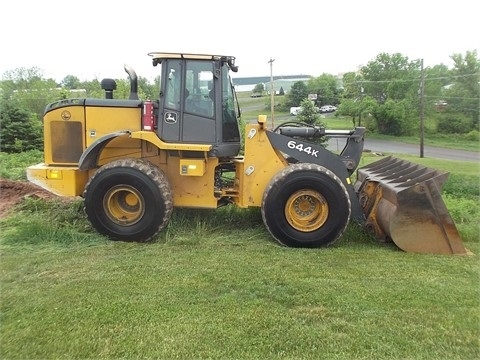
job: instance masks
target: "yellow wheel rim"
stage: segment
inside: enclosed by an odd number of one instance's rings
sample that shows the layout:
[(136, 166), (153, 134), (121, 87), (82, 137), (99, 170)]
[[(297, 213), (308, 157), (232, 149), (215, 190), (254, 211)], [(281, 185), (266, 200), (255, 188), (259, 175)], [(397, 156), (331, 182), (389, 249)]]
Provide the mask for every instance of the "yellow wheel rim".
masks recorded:
[(104, 198), (103, 204), (105, 211), (110, 220), (120, 225), (132, 225), (138, 222), (145, 212), (145, 204), (143, 196), (139, 193), (137, 189), (127, 185), (121, 185), (114, 187), (107, 192)]
[(299, 231), (306, 232), (316, 231), (324, 225), (328, 217), (329, 209), (327, 201), (319, 192), (311, 190), (301, 190), (292, 194), (287, 201), (285, 207), (285, 215), (288, 222), (292, 227)]

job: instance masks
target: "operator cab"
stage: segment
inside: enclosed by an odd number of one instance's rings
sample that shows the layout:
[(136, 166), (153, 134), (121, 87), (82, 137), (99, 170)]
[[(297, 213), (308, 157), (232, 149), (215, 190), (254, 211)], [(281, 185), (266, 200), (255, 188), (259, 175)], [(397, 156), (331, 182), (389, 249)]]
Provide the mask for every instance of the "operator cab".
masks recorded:
[(167, 142), (201, 144), (210, 144), (214, 145), (208, 156), (222, 157), (237, 156), (240, 150), (241, 144), (239, 125), (240, 112), (234, 88), (229, 75), (230, 70), (235, 72), (239, 69), (234, 65), (235, 58), (231, 56), (168, 53), (155, 53), (148, 53), (153, 59), (153, 66), (161, 65), (160, 90), (157, 117), (158, 121), (157, 134), (163, 141)]

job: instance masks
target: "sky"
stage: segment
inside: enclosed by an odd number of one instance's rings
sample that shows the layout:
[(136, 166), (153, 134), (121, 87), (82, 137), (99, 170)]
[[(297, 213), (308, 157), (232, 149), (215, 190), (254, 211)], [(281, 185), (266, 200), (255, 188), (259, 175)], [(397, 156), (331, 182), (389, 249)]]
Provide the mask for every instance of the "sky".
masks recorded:
[(125, 64), (133, 68), (137, 75), (152, 80), (157, 76), (159, 69), (152, 66), (148, 52), (176, 52), (227, 55), (235, 56), (239, 71), (233, 77), (265, 76), (306, 75), (337, 74), (355, 70), (373, 60), (381, 53), (399, 53), (411, 60), (423, 59), (425, 67), (443, 64), (452, 67), (450, 55), (475, 50), (480, 55), (479, 17), (474, 0), (413, 1), (347, 0), (321, 1), (315, 0), (240, 0), (234, 1), (210, 0), (139, 0), (135, 1), (89, 0), (78, 1), (58, 0), (3, 0), (0, 4), (0, 32), (1, 36), (0, 77), (6, 72), (21, 68), (38, 68), (45, 78), (52, 78), (59, 82), (67, 75), (73, 75), (84, 81), (107, 78), (126, 78)]

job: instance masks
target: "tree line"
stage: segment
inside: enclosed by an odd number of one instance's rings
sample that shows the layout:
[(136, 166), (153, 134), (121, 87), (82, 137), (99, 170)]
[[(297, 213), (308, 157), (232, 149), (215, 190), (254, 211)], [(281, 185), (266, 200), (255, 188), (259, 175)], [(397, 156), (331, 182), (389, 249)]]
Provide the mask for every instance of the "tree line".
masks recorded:
[[(326, 73), (305, 82), (300, 81), (293, 84), (290, 90), (274, 108), (278, 111), (288, 111), (289, 107), (305, 104), (311, 113), (309, 95), (316, 95), (312, 106), (334, 105), (338, 108), (336, 116), (350, 116), (354, 125), (366, 126), (369, 131), (398, 136), (410, 135), (418, 131), (419, 115), (424, 113), (431, 125), (428, 129), (433, 132), (464, 134), (467, 138), (478, 139), (480, 110), (480, 61), (477, 50), (451, 55), (454, 65), (450, 70), (444, 63), (423, 69), (421, 60), (410, 60), (400, 53), (392, 54), (382, 53), (357, 71), (345, 73), (341, 79)], [(45, 107), (48, 103), (72, 97), (84, 97), (101, 98), (105, 96), (98, 79), (83, 82), (73, 75), (68, 75), (59, 83), (52, 79), (45, 79), (40, 68), (33, 67), (28, 69), (20, 68), (5, 72), (0, 82), (0, 149), (5, 152), (19, 152), (35, 149), (43, 150), (43, 135), (42, 118)], [(138, 92), (141, 99), (157, 99), (160, 77), (152, 82), (139, 75), (138, 80)], [(116, 98), (128, 98), (130, 87), (129, 78), (117, 79)]]
[(314, 94), (316, 98), (313, 102), (315, 106), (332, 105), (337, 106), (336, 116), (350, 116), (354, 125), (366, 126), (369, 131), (396, 136), (412, 135), (418, 131), (419, 118), (422, 113), (429, 119), (429, 131), (450, 134), (466, 134), (473, 139), (478, 139), (480, 116), (480, 60), (475, 50), (460, 54), (451, 55), (454, 64), (452, 70), (443, 64), (422, 68), (422, 61), (418, 59), (412, 61), (401, 54), (380, 54), (357, 72), (346, 72), (340, 80), (335, 75), (325, 74), (311, 79), (306, 83), (301, 81), (294, 83), (282, 102), (274, 105), (281, 111), (287, 111), (289, 107), (303, 105), (309, 95)]

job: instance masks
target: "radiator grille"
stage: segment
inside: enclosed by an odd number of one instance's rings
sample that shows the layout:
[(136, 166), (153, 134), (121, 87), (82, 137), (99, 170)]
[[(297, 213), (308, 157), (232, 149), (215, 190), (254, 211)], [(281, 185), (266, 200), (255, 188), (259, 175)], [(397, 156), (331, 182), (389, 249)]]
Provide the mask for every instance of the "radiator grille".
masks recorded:
[(50, 126), (52, 143), (52, 159), (54, 163), (64, 163), (68, 164), (77, 163), (83, 151), (82, 129), (82, 125), (80, 122), (70, 121), (52, 121)]

